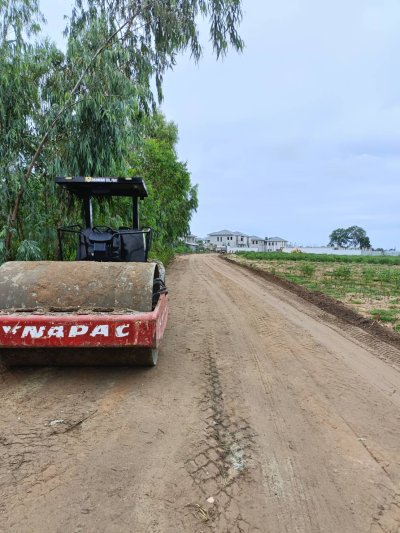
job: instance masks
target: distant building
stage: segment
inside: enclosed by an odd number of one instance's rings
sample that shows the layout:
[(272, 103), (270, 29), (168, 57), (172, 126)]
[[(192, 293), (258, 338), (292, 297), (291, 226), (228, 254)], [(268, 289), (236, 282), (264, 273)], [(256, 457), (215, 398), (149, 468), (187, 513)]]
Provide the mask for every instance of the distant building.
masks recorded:
[(265, 243), (266, 251), (277, 252), (275, 251), (280, 251), (284, 248), (288, 246), (288, 241), (279, 237), (270, 237), (265, 239)]
[(259, 248), (259, 251), (265, 251), (265, 245), (266, 241), (264, 238), (252, 235), (254, 236), (248, 236), (249, 246), (251, 247), (255, 247)]
[(216, 232), (210, 233), (207, 237), (211, 246), (215, 247), (216, 249), (223, 248), (227, 249), (232, 247), (233, 248), (248, 248), (248, 241), (249, 237), (243, 233), (236, 231), (225, 230), (221, 230)]
[(199, 241), (198, 240), (197, 236), (193, 235), (192, 233), (181, 238), (180, 239), (187, 247), (191, 249), (191, 251), (196, 251), (199, 245), (197, 241)]
[(206, 246), (217, 251), (222, 251), (233, 252), (242, 250), (253, 251), (258, 251), (262, 252), (267, 251), (279, 251), (288, 245), (288, 241), (279, 237), (265, 238), (254, 235), (250, 235), (250, 236), (238, 231), (233, 231), (224, 229), (219, 231), (208, 234), (204, 242)]

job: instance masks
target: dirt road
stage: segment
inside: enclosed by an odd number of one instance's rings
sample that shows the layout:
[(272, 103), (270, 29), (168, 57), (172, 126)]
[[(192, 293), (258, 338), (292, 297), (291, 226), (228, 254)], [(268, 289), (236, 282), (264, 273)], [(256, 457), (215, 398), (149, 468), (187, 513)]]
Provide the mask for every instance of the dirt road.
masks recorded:
[(171, 302), (170, 320), (156, 369), (27, 369), (0, 373), (0, 531), (10, 532), (131, 532), (140, 533), (215, 532), (389, 533), (400, 532), (400, 352), (318, 309), (290, 293), (214, 256), (178, 257), (168, 272)]

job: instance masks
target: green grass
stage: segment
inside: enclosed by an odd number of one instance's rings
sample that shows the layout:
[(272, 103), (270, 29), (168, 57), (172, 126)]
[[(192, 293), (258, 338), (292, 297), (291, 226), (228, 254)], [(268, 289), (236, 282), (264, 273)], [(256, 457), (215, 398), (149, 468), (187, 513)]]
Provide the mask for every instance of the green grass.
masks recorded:
[(400, 265), (400, 256), (373, 256), (359, 255), (351, 256), (345, 255), (323, 254), (290, 253), (277, 252), (236, 252), (236, 255), (252, 260), (260, 260), (271, 261), (275, 260), (284, 261), (305, 261), (323, 263), (350, 263), (361, 264), (384, 265)]
[(313, 276), (315, 274), (316, 266), (308, 263), (304, 263), (300, 265), (300, 270), (304, 276), (309, 277)]
[(370, 256), (347, 256), (300, 254), (239, 252), (236, 257), (239, 262), (254, 263), (256, 267), (307, 288), (312, 291), (319, 291), (345, 303), (365, 316), (386, 323), (396, 331), (400, 331), (400, 257)]
[(374, 309), (369, 312), (372, 316), (372, 317), (383, 322), (396, 322), (398, 315), (400, 311), (399, 309), (395, 310), (391, 309)]
[(332, 275), (335, 278), (337, 278), (345, 280), (349, 280), (352, 276), (352, 271), (350, 267), (346, 266), (339, 266), (333, 270)]

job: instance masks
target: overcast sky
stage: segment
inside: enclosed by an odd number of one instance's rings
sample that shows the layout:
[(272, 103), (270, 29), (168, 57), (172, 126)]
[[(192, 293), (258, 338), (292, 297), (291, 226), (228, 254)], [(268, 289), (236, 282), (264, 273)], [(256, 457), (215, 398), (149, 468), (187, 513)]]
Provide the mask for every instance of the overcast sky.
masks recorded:
[[(165, 98), (162, 108), (168, 118), (178, 123), (180, 138), (178, 150), (181, 159), (187, 161), (193, 182), (199, 185), (199, 208), (192, 221), (192, 231), (201, 237), (224, 228), (262, 236), (279, 236), (298, 244), (327, 244), (330, 231), (336, 228), (359, 225), (365, 228), (373, 246), (400, 249), (400, 180), (400, 3), (396, 0), (338, 0), (331, 2), (316, 0), (243, 0), (244, 16), (241, 32), (247, 46), (242, 54), (230, 53), (225, 60), (216, 62), (207, 47), (202, 61), (197, 66), (182, 56), (173, 72), (167, 74), (165, 81)], [(42, 0), (41, 4), (48, 21), (48, 32), (54, 39), (64, 26), (61, 14), (68, 13), (69, 0)]]

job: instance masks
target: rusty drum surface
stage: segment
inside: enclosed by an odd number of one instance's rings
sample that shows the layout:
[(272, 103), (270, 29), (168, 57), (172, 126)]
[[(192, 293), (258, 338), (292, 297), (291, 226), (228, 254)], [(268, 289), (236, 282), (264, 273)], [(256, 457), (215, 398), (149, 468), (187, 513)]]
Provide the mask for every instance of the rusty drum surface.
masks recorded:
[(0, 268), (0, 310), (30, 309), (41, 308), (45, 309), (56, 308), (62, 309), (77, 308), (93, 309), (98, 308), (112, 308), (148, 312), (152, 310), (153, 281), (158, 275), (156, 263), (136, 263), (73, 261), (69, 262), (47, 261), (16, 261), (3, 264)]

